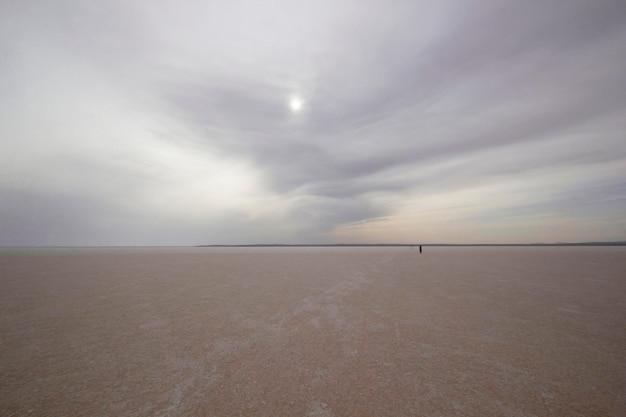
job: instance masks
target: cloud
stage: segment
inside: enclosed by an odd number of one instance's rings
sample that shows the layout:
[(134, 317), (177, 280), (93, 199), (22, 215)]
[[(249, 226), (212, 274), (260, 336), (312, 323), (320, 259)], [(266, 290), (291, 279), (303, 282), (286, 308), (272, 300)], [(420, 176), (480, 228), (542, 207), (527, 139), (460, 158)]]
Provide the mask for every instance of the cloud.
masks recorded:
[[(484, 237), (495, 238), (500, 229), (505, 239), (560, 240), (531, 227), (536, 237), (506, 227), (514, 216), (530, 219), (550, 212), (555, 223), (574, 218), (583, 223), (607, 218), (618, 227), (626, 211), (619, 171), (626, 163), (623, 132), (626, 127), (626, 99), (620, 88), (625, 80), (626, 9), (622, 1), (490, 2), (340, 2), (188, 2), (185, 8), (173, 2), (61, 2), (4, 3), (0, 43), (3, 56), (0, 115), (2, 193), (2, 245), (45, 242), (219, 243), (324, 241), (355, 236), (362, 240), (398, 240), (406, 229), (417, 235), (436, 223), (441, 236), (454, 236), (450, 223), (473, 231), (488, 220), (495, 225)], [(288, 105), (294, 95), (303, 101), (303, 110), (294, 114)], [(508, 185), (519, 196), (502, 200), (500, 191)], [(413, 209), (423, 214), (423, 219), (408, 214)], [(608, 225), (596, 237), (604, 239)]]

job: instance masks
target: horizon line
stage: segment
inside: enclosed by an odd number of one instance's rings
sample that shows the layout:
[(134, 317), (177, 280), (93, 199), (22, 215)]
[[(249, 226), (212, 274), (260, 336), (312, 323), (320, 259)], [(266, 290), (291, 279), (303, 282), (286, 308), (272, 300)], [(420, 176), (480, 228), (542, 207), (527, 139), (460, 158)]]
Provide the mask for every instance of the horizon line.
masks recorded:
[(357, 247), (361, 246), (372, 247), (382, 247), (386, 246), (401, 247), (424, 246), (626, 246), (626, 241), (591, 241), (589, 242), (566, 242), (544, 243), (339, 243), (317, 244), (313, 243), (309, 244), (305, 243), (295, 244), (266, 243), (248, 244), (211, 244), (195, 245), (195, 247), (333, 247), (342, 246)]
[(0, 245), (0, 248), (110, 248), (133, 248), (152, 247), (156, 248), (161, 247), (178, 247), (182, 248), (187, 247), (414, 247), (418, 246), (441, 247), (495, 247), (518, 246), (626, 246), (626, 241), (589, 241), (586, 242), (522, 243), (296, 243), (292, 244), (272, 243), (223, 244), (171, 245), (40, 245)]

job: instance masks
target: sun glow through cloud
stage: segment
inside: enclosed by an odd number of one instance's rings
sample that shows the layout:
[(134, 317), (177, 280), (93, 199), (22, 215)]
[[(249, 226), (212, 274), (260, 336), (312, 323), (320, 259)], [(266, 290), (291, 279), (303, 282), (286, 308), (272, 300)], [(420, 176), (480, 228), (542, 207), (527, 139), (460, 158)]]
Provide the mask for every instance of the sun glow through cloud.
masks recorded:
[(295, 95), (290, 98), (289, 105), (290, 108), (293, 113), (298, 113), (302, 111), (304, 104), (303, 100), (299, 97), (299, 96)]

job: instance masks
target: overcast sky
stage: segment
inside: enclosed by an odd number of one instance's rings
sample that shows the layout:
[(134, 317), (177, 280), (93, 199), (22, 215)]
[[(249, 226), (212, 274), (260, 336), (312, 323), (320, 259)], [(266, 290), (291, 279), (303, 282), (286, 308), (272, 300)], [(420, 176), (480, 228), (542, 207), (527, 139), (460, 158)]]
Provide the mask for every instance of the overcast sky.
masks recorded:
[(624, 0), (367, 1), (322, 0), (300, 1), (167, 1), (159, 0), (45, 1), (0, 1), (0, 245), (186, 245), (222, 243), (451, 242), (479, 243), (626, 240), (626, 4)]

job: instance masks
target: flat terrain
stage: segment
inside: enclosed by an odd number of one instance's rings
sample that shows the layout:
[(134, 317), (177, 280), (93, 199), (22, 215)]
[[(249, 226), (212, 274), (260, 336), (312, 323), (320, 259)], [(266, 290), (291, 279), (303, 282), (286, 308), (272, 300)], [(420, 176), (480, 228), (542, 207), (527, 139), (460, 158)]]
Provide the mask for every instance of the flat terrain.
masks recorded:
[(69, 249), (0, 249), (0, 416), (521, 416), (623, 416), (626, 409), (626, 248), (563, 247), (443, 248), (424, 247), (424, 253), (406, 248), (277, 248)]

